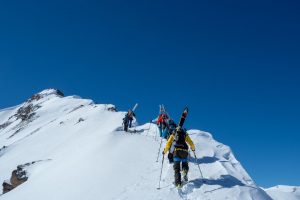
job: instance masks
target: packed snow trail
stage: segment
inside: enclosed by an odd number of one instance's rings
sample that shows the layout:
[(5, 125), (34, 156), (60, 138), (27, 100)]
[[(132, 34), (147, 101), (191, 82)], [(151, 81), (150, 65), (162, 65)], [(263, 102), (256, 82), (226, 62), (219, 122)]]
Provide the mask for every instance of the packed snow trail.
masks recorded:
[[(121, 200), (126, 199), (178, 199), (240, 199), (272, 200), (262, 189), (258, 188), (236, 160), (228, 147), (214, 141), (210, 134), (195, 130), (190, 130), (190, 134), (196, 145), (196, 154), (203, 157), (197, 160), (191, 157), (190, 160), (189, 182), (183, 186), (183, 187), (180, 191), (173, 185), (174, 179), (173, 165), (168, 163), (168, 159), (165, 158), (161, 185), (161, 189), (157, 190), (159, 175), (161, 164), (162, 155), (160, 155), (160, 162), (155, 162), (155, 160), (148, 160), (151, 166), (144, 176), (133, 185), (125, 189), (123, 193), (117, 198)], [(147, 135), (154, 140), (157, 133), (156, 126), (152, 124), (150, 134)], [(206, 178), (203, 183), (196, 163), (200, 163)], [(144, 129), (149, 128), (149, 124), (146, 124), (136, 129)], [(236, 175), (243, 180), (241, 180), (229, 174), (229, 171)], [(159, 147), (159, 140), (157, 140), (156, 149), (155, 153)], [(144, 136), (145, 131), (140, 135)], [(210, 157), (206, 155), (212, 155)]]
[[(193, 130), (188, 131), (196, 146), (197, 161), (191, 154), (190, 162), (189, 181), (179, 192), (173, 185), (174, 177), (173, 166), (165, 159), (162, 175), (161, 189), (157, 190), (161, 165), (162, 151), (165, 141), (159, 153), (160, 140), (156, 124), (147, 124), (130, 129), (130, 133), (124, 133), (121, 126), (125, 112), (112, 112), (114, 106), (110, 104), (95, 104), (90, 100), (82, 99), (76, 96), (62, 97), (53, 90), (45, 90), (37, 96), (18, 106), (0, 111), (0, 182), (9, 179), (12, 172), (18, 165), (35, 162), (27, 170), (29, 176), (28, 181), (0, 197), (1, 200), (36, 200), (40, 199), (47, 200), (63, 200), (67, 199), (78, 200), (96, 200), (100, 199), (111, 200), (138, 200), (142, 199), (149, 200), (205, 199), (218, 200), (268, 200), (272, 199), (264, 190), (256, 186), (253, 181), (234, 156), (230, 148), (214, 140), (209, 133)], [(275, 188), (272, 193), (273, 200), (283, 200), (284, 192), (280, 193), (279, 199)], [(199, 162), (206, 184), (202, 183), (197, 165)], [(155, 161), (159, 154), (159, 162)], [(1, 146), (6, 146), (3, 150)]]

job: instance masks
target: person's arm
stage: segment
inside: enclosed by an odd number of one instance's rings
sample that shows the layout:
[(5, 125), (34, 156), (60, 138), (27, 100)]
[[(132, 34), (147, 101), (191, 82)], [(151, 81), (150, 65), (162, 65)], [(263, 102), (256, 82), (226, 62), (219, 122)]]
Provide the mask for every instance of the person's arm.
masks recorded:
[(169, 150), (171, 147), (173, 140), (173, 135), (171, 135), (168, 140), (164, 149), (164, 154), (166, 154)]
[(195, 146), (193, 142), (189, 136), (190, 135), (186, 134), (185, 140), (189, 145), (193, 152), (194, 150), (195, 152)]
[(162, 119), (161, 115), (158, 119), (158, 122), (161, 123)]
[(160, 116), (157, 121), (157, 125), (158, 125), (162, 122), (162, 118)]

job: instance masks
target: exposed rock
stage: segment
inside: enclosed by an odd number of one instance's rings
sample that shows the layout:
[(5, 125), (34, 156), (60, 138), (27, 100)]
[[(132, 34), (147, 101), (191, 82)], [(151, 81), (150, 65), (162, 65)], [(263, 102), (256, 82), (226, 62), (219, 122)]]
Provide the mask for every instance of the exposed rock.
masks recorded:
[(12, 176), (10, 180), (11, 184), (15, 187), (16, 187), (25, 182), (29, 179), (28, 178), (26, 175), (26, 171), (21, 168), (21, 169), (14, 170), (12, 173)]
[(83, 122), (85, 120), (83, 118), (79, 118), (78, 122), (77, 123)]
[(28, 179), (26, 172), (24, 168), (24, 167), (34, 163), (33, 161), (33, 163), (29, 163), (24, 165), (21, 165), (17, 166), (17, 169), (13, 171), (11, 177), (9, 181), (8, 180), (4, 181), (2, 185), (3, 187), (3, 194), (8, 192), (20, 185), (27, 181)]
[(12, 122), (7, 121), (7, 122), (4, 123), (0, 125), (0, 130), (3, 129), (4, 129), (12, 123)]
[(41, 99), (42, 97), (43, 99), (43, 95), (42, 95), (38, 93), (39, 94), (34, 94), (29, 100), (28, 98), (28, 102), (37, 101)]
[(11, 185), (11, 184), (6, 182), (5, 180), (2, 185), (3, 187), (3, 194), (8, 192), (12, 190), (13, 189), (15, 188)]
[(28, 120), (34, 116), (36, 114), (34, 113), (33, 112), (33, 106), (34, 108), (33, 104), (29, 104), (25, 105), (21, 107), (18, 109), (16, 115), (15, 113), (15, 117), (18, 119), (21, 119), (23, 121)]
[(56, 92), (58, 96), (64, 97), (65, 96), (63, 92), (57, 89), (56, 88)]
[(113, 107), (108, 107), (107, 109), (108, 111), (117, 112), (117, 110), (115, 106), (111, 106)]
[(4, 147), (0, 148), (0, 157), (4, 154), (7, 148), (7, 146), (2, 146)]
[(7, 148), (8, 147), (4, 145), (0, 150), (1, 151)]
[[(32, 104), (34, 103), (30, 103), (26, 102), (25, 104), (18, 109), (16, 114), (12, 116), (9, 120), (20, 120), (22, 121), (11, 129), (16, 131), (8, 138), (14, 137), (13, 136), (15, 135), (25, 128), (26, 126), (27, 125), (34, 120), (40, 116), (37, 116), (35, 112), (35, 111), (39, 109), (41, 106), (37, 104), (37, 105)], [(5, 123), (12, 123), (12, 121), (9, 121)]]
[(84, 107), (84, 105), (80, 105), (76, 107), (69, 112), (68, 113), (68, 114), (73, 112), (79, 109)]

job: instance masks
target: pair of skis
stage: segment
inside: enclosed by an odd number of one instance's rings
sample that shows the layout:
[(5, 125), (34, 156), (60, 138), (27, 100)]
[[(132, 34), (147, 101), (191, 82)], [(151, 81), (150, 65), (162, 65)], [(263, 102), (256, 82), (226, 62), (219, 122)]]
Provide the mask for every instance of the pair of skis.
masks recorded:
[(134, 112), (138, 106), (138, 104), (137, 102), (133, 108), (132, 107), (132, 112)]
[(178, 125), (181, 129), (182, 128), (184, 123), (189, 111), (188, 108), (189, 107), (185, 107), (181, 115), (180, 120)]

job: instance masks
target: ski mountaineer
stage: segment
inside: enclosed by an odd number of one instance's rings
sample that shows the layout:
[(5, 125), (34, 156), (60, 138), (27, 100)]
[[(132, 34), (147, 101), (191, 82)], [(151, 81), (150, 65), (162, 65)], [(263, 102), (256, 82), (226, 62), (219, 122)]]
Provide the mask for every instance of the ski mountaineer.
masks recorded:
[(160, 137), (162, 137), (166, 139), (167, 139), (168, 131), (168, 125), (167, 121), (169, 117), (168, 118), (167, 114), (163, 113), (161, 114), (160, 114), (157, 121), (157, 125), (159, 129), (160, 135)]
[(179, 126), (178, 126), (171, 136), (170, 137), (167, 142), (163, 152), (163, 155), (167, 153), (170, 149), (173, 142), (174, 148), (173, 156), (174, 162), (173, 167), (175, 175), (175, 183), (176, 187), (180, 188), (182, 186), (181, 175), (180, 170), (181, 172), (181, 164), (182, 166), (182, 173), (184, 181), (188, 181), (188, 176), (187, 176), (189, 168), (188, 163), (188, 148), (189, 150), (188, 144), (193, 152), (194, 150), (195, 152), (195, 146), (193, 142), (186, 131)]
[(168, 140), (170, 136), (176, 128), (177, 126), (175, 122), (173, 121), (175, 120), (169, 119), (168, 122), (168, 129), (167, 138)]
[(133, 119), (134, 116), (135, 118), (135, 114), (130, 108), (127, 113), (123, 119), (124, 131), (128, 132), (126, 131), (128, 131), (128, 127), (131, 128)]

